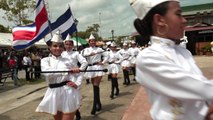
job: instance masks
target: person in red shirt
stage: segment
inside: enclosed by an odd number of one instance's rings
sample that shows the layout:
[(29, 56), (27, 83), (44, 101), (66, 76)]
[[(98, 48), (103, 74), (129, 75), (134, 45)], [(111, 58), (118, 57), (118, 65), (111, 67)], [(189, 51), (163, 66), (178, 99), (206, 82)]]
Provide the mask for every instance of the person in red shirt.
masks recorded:
[(11, 70), (12, 74), (12, 80), (14, 81), (14, 85), (16, 86), (20, 86), (20, 81), (18, 79), (17, 73), (18, 69), (17, 60), (15, 59), (15, 55), (13, 54), (11, 54), (10, 58), (8, 62), (9, 62), (9, 66)]

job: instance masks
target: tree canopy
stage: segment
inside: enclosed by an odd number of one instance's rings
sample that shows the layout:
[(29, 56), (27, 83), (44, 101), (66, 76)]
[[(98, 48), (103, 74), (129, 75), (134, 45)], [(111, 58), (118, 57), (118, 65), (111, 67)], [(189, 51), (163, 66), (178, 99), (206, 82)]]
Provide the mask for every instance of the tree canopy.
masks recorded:
[(11, 31), (10, 32), (9, 27), (7, 28), (0, 24), (0, 32), (5, 33), (10, 33)]
[(34, 0), (30, 1), (32, 0), (1, 0), (0, 3), (0, 10), (1, 8), (4, 12), (5, 10), (5, 16), (3, 16), (4, 19), (14, 23), (16, 25), (24, 25), (29, 23), (32, 22), (32, 21), (28, 19), (29, 17), (29, 13), (33, 11), (35, 6), (35, 2)]
[[(96, 40), (102, 40), (101, 36), (98, 35), (99, 29), (100, 28), (99, 24), (93, 24), (92, 26), (88, 26), (86, 30), (84, 31), (80, 31), (78, 32), (78, 36), (84, 39), (88, 39), (89, 38), (91, 33), (96, 37)], [(74, 36), (76, 36), (76, 34), (71, 35)]]

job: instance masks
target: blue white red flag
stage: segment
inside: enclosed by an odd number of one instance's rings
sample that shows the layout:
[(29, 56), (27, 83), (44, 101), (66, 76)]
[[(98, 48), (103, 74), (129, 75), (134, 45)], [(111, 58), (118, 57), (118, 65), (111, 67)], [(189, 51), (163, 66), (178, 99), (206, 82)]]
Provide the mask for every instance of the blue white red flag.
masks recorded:
[(44, 5), (44, 1), (42, 0), (36, 0), (36, 14), (35, 23), (25, 26), (18, 26), (14, 27), (12, 31), (13, 35), (13, 48), (18, 50), (26, 48), (32, 45), (36, 42), (43, 38), (46, 34), (48, 34), (50, 30), (49, 29), (48, 17), (45, 6)]
[[(77, 31), (77, 28), (75, 22), (74, 24), (74, 20), (70, 7), (54, 22), (50, 24), (52, 25), (49, 26), (51, 26), (52, 34), (53, 34), (57, 33), (55, 32), (59, 30), (62, 36), (63, 40), (66, 38), (67, 34), (71, 34)], [(49, 34), (46, 38), (47, 39), (46, 42), (51, 39)]]

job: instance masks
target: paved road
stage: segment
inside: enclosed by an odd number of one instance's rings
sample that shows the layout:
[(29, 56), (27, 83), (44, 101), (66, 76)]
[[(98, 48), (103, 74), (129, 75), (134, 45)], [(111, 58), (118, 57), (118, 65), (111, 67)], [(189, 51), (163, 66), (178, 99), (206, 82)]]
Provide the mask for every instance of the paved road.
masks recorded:
[[(140, 86), (140, 85), (135, 82), (136, 81), (132, 81), (131, 85), (128, 86), (122, 85), (123, 81), (122, 75), (120, 73), (119, 75), (120, 95), (114, 99), (112, 100), (109, 98), (111, 85), (110, 83), (111, 82), (106, 79), (105, 75), (102, 81), (100, 86), (101, 94), (101, 98), (103, 110), (99, 112), (94, 116), (90, 115), (90, 113), (92, 106), (93, 95), (92, 90), (92, 86), (91, 84), (85, 85), (86, 81), (85, 80), (83, 84), (81, 87), (81, 92), (83, 97), (82, 101), (82, 105), (80, 109), (82, 116), (82, 120), (121, 120), (122, 117), (125, 111), (126, 110), (133, 99), (138, 90)], [(20, 87), (9, 91), (0, 93), (0, 120), (52, 120), (52, 116), (47, 114), (38, 113), (34, 112), (37, 106), (41, 100), (43, 95), (45, 92), (46, 88), (38, 90), (38, 91), (29, 95), (25, 96), (26, 94), (39, 88), (42, 88), (46, 86), (44, 82), (39, 84), (30, 86), (29, 85)], [(10, 86), (11, 82), (6, 85)], [(19, 98), (21, 99), (16, 99)]]
[[(131, 80), (132, 84), (130, 86), (126, 86), (122, 85), (122, 76), (120, 73), (119, 77), (119, 81), (121, 94), (116, 98), (112, 100), (109, 98), (110, 90), (110, 81), (106, 81), (106, 75), (103, 79), (101, 83), (101, 99), (103, 106), (103, 110), (95, 116), (90, 116), (90, 111), (92, 107), (92, 88), (91, 84), (87, 85), (84, 83), (81, 88), (82, 96), (83, 96), (81, 109), (80, 109), (82, 116), (82, 120), (140, 120), (150, 120), (149, 113), (148, 115), (149, 105), (147, 101), (146, 95), (142, 87), (135, 82)], [(35, 113), (34, 111), (37, 106), (41, 100), (42, 97), (46, 89), (41, 89), (36, 92), (24, 97), (23, 96), (39, 88), (45, 87), (45, 83), (41, 83), (41, 84), (30, 86), (29, 85), (21, 87), (0, 93), (0, 120), (52, 120), (52, 116), (47, 114)], [(198, 64), (208, 78), (213, 78), (213, 57), (207, 57), (195, 57), (195, 59)], [(7, 83), (7, 87), (11, 87), (11, 83)], [(21, 99), (16, 99), (21, 97)]]

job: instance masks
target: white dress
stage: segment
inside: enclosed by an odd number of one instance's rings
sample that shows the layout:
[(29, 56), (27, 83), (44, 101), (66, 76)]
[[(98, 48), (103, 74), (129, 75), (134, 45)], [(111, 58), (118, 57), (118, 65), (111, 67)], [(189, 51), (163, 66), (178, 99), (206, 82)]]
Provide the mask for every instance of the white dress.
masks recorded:
[[(38, 106), (36, 110), (36, 112), (41, 112), (48, 113), (54, 115), (56, 115), (58, 110), (64, 113), (70, 113), (76, 111), (80, 106), (81, 99), (81, 95), (79, 89), (75, 89), (66, 85), (62, 87), (52, 88), (50, 88), (48, 87), (43, 99), (42, 100)], [(44, 71), (52, 71), (69, 70), (68, 66), (69, 67), (72, 66), (70, 62), (67, 58), (57, 57), (51, 56), (49, 57), (43, 58), (41, 61), (41, 70)], [(59, 83), (68, 80), (70, 80), (74, 82), (79, 86), (81, 83), (82, 78), (76, 74), (60, 73), (46, 73), (43, 75), (47, 78), (46, 79), (47, 84)]]
[(128, 49), (122, 49), (117, 52), (122, 56), (121, 66), (124, 67), (130, 67), (131, 65), (130, 61), (129, 61), (131, 57), (131, 55)]
[(141, 50), (137, 47), (132, 47), (127, 50), (129, 51), (131, 56), (130, 58), (130, 62), (133, 66), (136, 62), (136, 58), (140, 51)]
[(119, 72), (121, 69), (120, 65), (119, 62), (120, 64), (120, 59), (122, 59), (122, 56), (116, 51), (112, 51), (110, 50), (108, 54), (109, 57), (108, 58), (109, 65), (108, 66), (108, 73), (113, 73), (111, 74), (119, 73)]
[[(102, 65), (93, 65), (93, 64), (98, 62), (102, 62), (104, 64), (105, 62), (106, 64), (107, 58), (108, 60), (107, 55), (102, 48), (96, 47), (87, 47), (89, 48), (85, 48), (83, 51), (85, 52), (83, 52), (83, 56), (85, 56), (87, 60), (88, 64), (87, 70), (103, 70), (104, 68), (104, 66)], [(86, 72), (85, 74), (85, 78), (94, 78), (98, 76), (102, 76), (106, 73), (102, 72)], [(88, 56), (92, 53), (97, 53), (97, 54), (90, 56)]]
[(205, 116), (209, 106), (206, 105), (206, 101), (213, 101), (213, 86), (212, 81), (203, 76), (201, 71), (196, 64), (190, 52), (186, 49), (176, 44), (172, 41), (168, 39), (161, 38), (154, 36), (151, 37), (152, 44), (150, 47), (146, 48), (142, 51), (139, 54), (136, 61), (136, 80), (142, 85), (143, 85), (148, 95), (149, 100), (151, 104), (151, 109), (150, 113), (153, 120), (204, 120), (204, 116)]
[(68, 59), (72, 60), (74, 67), (78, 67), (78, 62), (81, 64), (79, 68), (81, 70), (85, 70), (88, 64), (88, 63), (84, 57), (77, 51), (70, 50), (72, 51), (65, 51), (62, 53), (62, 57), (68, 58)]

